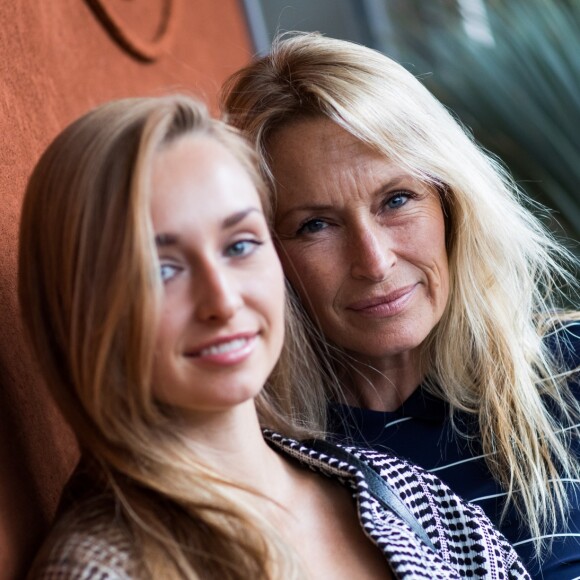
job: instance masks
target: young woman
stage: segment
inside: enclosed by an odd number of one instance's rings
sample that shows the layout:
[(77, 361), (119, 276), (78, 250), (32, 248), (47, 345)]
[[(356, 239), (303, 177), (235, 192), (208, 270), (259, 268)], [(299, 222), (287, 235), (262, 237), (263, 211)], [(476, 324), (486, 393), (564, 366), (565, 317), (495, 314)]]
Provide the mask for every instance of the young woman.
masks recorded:
[[(284, 348), (284, 277), (270, 237), (261, 184), (251, 151), (234, 131), (208, 117), (203, 107), (186, 96), (123, 100), (102, 106), (69, 126), (49, 147), (34, 170), (26, 192), (21, 223), (19, 291), (25, 323), (48, 384), (78, 438), (84, 456), (64, 498), (60, 517), (32, 569), (30, 578), (287, 578), (391, 578), (528, 577), (514, 552), (478, 509), (463, 503), (435, 478), (391, 456), (351, 449), (360, 459), (336, 447), (321, 451), (295, 439), (313, 434), (284, 412), (299, 387), (311, 384), (316, 370), (290, 311)], [(379, 492), (389, 481), (404, 509), (396, 513), (386, 508)], [(412, 512), (411, 520), (396, 514)]]
[(271, 52), (234, 75), (224, 90), (224, 108), (231, 123), (245, 132), (258, 147), (275, 209), (274, 230), (286, 275), (313, 324), (311, 340), (331, 374), (338, 375), (343, 393), (337, 393), (331, 380), (326, 387), (332, 417), (321, 425), (333, 431), (337, 438), (392, 451), (436, 473), (460, 495), (481, 505), (514, 545), (534, 575), (545, 580), (580, 578), (580, 536), (578, 406), (575, 372), (580, 363), (580, 327), (577, 313), (562, 310), (571, 303), (562, 294), (562, 287), (579, 287), (567, 269), (577, 264), (525, 206), (527, 201), (503, 167), (477, 146), (461, 126), (412, 74), (384, 55), (362, 46), (313, 34), (298, 34), (275, 41)]

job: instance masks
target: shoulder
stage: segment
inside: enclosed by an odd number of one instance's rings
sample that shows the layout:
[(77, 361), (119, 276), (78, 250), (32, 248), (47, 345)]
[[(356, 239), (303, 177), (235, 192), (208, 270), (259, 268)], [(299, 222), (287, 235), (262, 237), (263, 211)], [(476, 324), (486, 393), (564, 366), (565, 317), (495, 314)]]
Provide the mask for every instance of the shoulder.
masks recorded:
[(105, 578), (111, 580), (127, 580), (135, 577), (133, 571), (135, 559), (132, 555), (132, 545), (128, 532), (116, 515), (114, 509), (105, 510), (89, 502), (84, 502), (65, 513), (56, 523), (37, 556), (28, 576), (28, 580), (42, 579), (47, 580), (70, 580), (78, 578)]
[[(400, 497), (414, 513), (429, 514), (429, 519), (441, 520), (437, 527), (444, 530), (452, 521), (461, 519), (464, 523), (468, 520), (472, 520), (473, 525), (491, 525), (488, 519), (478, 506), (465, 502), (458, 496), (437, 476), (410, 462), (395, 456), (369, 449), (355, 448), (347, 448), (349, 452), (355, 455), (370, 466), (395, 489)], [(425, 521), (426, 528), (432, 525)], [(462, 528), (460, 527), (452, 526), (453, 530)]]
[(353, 447), (345, 448), (371, 467), (396, 490), (403, 500), (411, 506), (415, 506), (424, 503), (424, 508), (431, 512), (445, 513), (457, 511), (458, 507), (464, 512), (479, 517), (478, 507), (466, 503), (453, 493), (450, 488), (435, 475), (410, 462), (390, 454), (365, 448)]
[[(361, 524), (369, 535), (387, 552), (392, 549), (391, 564), (400, 557), (408, 556), (405, 566), (411, 561), (425, 569), (429, 560), (434, 566), (433, 570), (447, 570), (448, 575), (434, 577), (454, 577), (453, 570), (463, 575), (477, 577), (485, 574), (487, 569), (493, 568), (508, 578), (529, 578), (515, 552), (503, 537), (498, 533), (479, 507), (465, 503), (435, 476), (408, 462), (390, 454), (364, 448), (346, 446), (319, 440), (295, 440), (267, 430), (263, 434), (276, 447), (314, 469), (332, 477), (336, 477), (352, 488), (357, 499)], [(367, 467), (376, 473), (397, 498), (389, 507), (379, 499), (372, 474), (367, 472)], [(410, 512), (435, 548), (433, 552), (420, 539), (425, 535), (399, 509), (398, 502), (404, 503), (404, 512)], [(440, 561), (442, 568), (435, 563)]]
[(359, 448), (347, 448), (349, 452), (355, 455), (375, 470), (397, 493), (400, 498), (425, 530), (436, 548), (445, 560), (458, 570), (463, 570), (469, 575), (483, 574), (490, 566), (506, 573), (505, 577), (522, 578), (529, 578), (515, 551), (503, 536), (496, 529), (480, 507), (466, 502), (459, 497), (435, 475), (425, 471), (420, 467), (397, 457), (372, 450)]
[(560, 394), (564, 396), (564, 400), (558, 398), (552, 399), (546, 397), (546, 403), (550, 414), (560, 422), (569, 425), (577, 423), (577, 418), (580, 413), (580, 320), (574, 320), (575, 314), (570, 314), (568, 319), (563, 319), (556, 322), (543, 334), (543, 341), (553, 360), (555, 378), (560, 384)]

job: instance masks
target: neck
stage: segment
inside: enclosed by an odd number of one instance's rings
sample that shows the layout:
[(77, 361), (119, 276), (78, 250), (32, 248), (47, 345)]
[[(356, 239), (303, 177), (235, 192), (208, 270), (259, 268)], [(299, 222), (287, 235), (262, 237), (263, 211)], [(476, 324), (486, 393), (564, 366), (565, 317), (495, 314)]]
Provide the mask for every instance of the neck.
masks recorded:
[(260, 493), (271, 497), (273, 489), (282, 489), (288, 477), (288, 462), (268, 445), (263, 437), (254, 402), (251, 400), (224, 413), (206, 414), (193, 420), (188, 420), (187, 434), (191, 447), (197, 458), (221, 476)]
[(422, 379), (422, 375), (418, 352), (410, 351), (395, 356), (378, 359), (368, 357), (354, 356), (349, 360), (349, 367), (344, 378), (347, 387), (345, 395), (347, 404), (377, 411), (395, 411), (416, 390)]

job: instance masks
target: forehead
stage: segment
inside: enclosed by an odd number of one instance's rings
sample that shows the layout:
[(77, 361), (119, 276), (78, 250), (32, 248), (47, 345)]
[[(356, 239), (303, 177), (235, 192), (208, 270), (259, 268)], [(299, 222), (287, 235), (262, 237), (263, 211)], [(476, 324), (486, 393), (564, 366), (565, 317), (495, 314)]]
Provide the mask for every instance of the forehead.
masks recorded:
[(382, 153), (364, 143), (332, 121), (324, 117), (299, 119), (282, 127), (273, 133), (268, 143), (271, 169), (278, 186), (297, 188), (325, 186), (329, 180), (335, 181), (341, 176), (349, 176), (355, 179), (368, 178), (378, 171), (382, 173), (389, 168), (395, 168), (394, 164)]
[(307, 117), (288, 123), (276, 130), (270, 138), (268, 148), (275, 163), (283, 154), (298, 157), (310, 158), (310, 153), (318, 152), (330, 162), (345, 155), (350, 156), (358, 156), (368, 154), (380, 155), (341, 127), (336, 123), (325, 117)]
[(184, 221), (195, 215), (199, 216), (203, 215), (209, 218), (237, 211), (249, 205), (261, 207), (258, 193), (251, 177), (233, 153), (224, 145), (211, 136), (193, 136), (189, 135), (180, 138), (164, 147), (155, 155), (152, 170), (151, 212), (155, 224)]
[(411, 174), (391, 161), (382, 153), (364, 143), (335, 123), (326, 118), (311, 118), (300, 120), (284, 126), (274, 133), (269, 143), (269, 151), (272, 171), (276, 185), (278, 206), (290, 204), (308, 198), (319, 200), (344, 196), (349, 197), (375, 192), (377, 188), (392, 181), (403, 180), (419, 185)]
[(234, 153), (216, 138), (209, 135), (186, 134), (162, 146), (157, 152), (153, 161), (153, 182), (161, 183), (187, 178), (201, 183), (225, 180), (233, 175), (250, 178), (245, 169)]

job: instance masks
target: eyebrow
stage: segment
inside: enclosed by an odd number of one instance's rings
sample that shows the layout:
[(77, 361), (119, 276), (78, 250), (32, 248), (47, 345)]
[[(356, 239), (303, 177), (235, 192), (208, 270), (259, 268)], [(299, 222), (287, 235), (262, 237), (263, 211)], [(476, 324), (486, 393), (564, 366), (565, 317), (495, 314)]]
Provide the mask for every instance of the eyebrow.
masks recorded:
[(171, 234), (159, 234), (155, 236), (155, 243), (158, 248), (171, 246), (177, 244), (178, 240), (178, 236)]
[(222, 225), (222, 229), (226, 229), (235, 225), (241, 221), (251, 213), (256, 212), (260, 213), (257, 207), (251, 207), (236, 213), (228, 217), (223, 221)]
[[(260, 213), (259, 209), (255, 207), (251, 207), (235, 213), (223, 220), (222, 225), (222, 229), (225, 229), (233, 227), (247, 217), (250, 213), (256, 212)], [(155, 243), (158, 248), (172, 246), (178, 244), (179, 240), (179, 236), (171, 233), (163, 233), (155, 235)]]

